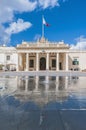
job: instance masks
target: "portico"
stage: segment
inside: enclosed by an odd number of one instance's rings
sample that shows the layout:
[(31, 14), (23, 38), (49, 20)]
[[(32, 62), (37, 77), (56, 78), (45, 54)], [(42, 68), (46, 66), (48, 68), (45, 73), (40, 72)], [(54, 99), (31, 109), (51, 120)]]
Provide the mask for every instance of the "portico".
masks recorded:
[[(66, 70), (67, 72), (68, 68), (68, 54), (66, 52), (67, 52), (69, 48), (70, 47), (62, 42), (58, 43), (59, 44), (54, 43), (53, 45), (53, 43), (49, 43), (49, 42), (44, 39), (46, 38), (42, 38), (36, 43), (30, 43), (32, 44), (25, 42), (24, 42), (21, 44), (17, 46), (18, 56), (18, 71), (32, 71), (53, 70), (57, 71), (62, 70)], [(66, 51), (65, 50), (66, 48)]]

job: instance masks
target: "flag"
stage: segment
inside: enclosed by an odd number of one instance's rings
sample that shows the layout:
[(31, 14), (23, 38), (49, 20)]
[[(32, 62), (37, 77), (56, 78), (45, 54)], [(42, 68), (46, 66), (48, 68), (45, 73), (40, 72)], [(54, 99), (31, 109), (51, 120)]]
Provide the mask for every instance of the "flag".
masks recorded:
[(44, 16), (43, 18), (43, 24), (47, 26), (49, 26), (51, 25), (46, 22)]

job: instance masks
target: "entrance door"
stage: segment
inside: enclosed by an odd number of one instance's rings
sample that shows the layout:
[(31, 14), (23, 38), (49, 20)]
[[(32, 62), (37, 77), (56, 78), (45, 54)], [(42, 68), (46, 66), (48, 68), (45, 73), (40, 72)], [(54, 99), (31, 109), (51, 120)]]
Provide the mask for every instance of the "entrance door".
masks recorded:
[(40, 70), (46, 70), (46, 60), (43, 56), (40, 60)]

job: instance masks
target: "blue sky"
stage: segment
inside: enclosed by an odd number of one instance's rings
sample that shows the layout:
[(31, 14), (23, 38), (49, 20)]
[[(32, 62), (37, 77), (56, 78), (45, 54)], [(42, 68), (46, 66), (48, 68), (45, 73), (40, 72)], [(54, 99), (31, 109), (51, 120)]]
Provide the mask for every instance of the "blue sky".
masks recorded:
[[(44, 15), (46, 22), (50, 24), (49, 28), (45, 26), (45, 38), (46, 38), (50, 41), (54, 41), (58, 42), (59, 41), (64, 40), (64, 42), (72, 45), (73, 44), (79, 44), (77, 43), (84, 40), (86, 43), (86, 0), (31, 0), (29, 4), (28, 3), (29, 0), (9, 0), (10, 4), (5, 2), (8, 0), (2, 0), (5, 1), (1, 3), (0, 8), (1, 10), (4, 6), (7, 10), (1, 11), (2, 12), (0, 17), (1, 17), (0, 23), (1, 29), (0, 34), (1, 44), (5, 42), (7, 45), (11, 45), (16, 46), (16, 44), (21, 43), (22, 40), (29, 41), (37, 41), (35, 40), (39, 37), (41, 37), (42, 27), (42, 15)], [(10, 7), (8, 8), (12, 11), (9, 11), (7, 7)], [(27, 1), (27, 3), (23, 3), (25, 1)], [(39, 1), (38, 3), (36, 2)]]

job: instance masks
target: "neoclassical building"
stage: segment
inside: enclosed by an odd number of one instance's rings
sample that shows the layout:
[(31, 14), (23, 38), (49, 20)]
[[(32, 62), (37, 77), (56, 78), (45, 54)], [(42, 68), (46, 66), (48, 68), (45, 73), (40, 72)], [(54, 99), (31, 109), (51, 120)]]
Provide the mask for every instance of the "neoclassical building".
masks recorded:
[(30, 43), (26, 42), (23, 41), (22, 44), (17, 45), (16, 50), (17, 48), (18, 58), (18, 66), (17, 70), (20, 71), (33, 71), (50, 70), (56, 71), (65, 70), (65, 71), (72, 70), (82, 70), (86, 69), (86, 61), (85, 59), (86, 55), (86, 51), (75, 50), (71, 50), (69, 45), (64, 43), (62, 40), (62, 42), (58, 42), (52, 43), (47, 40), (43, 37), (35, 43), (29, 42)]
[(19, 66), (18, 70), (28, 71), (32, 71), (49, 70), (68, 70), (68, 54), (69, 46), (63, 43), (64, 42), (59, 42), (58, 44), (54, 43), (51, 43), (44, 38), (41, 38), (41, 39), (36, 42), (38, 43), (32, 43), (22, 42), (22, 44), (18, 45), (17, 46), (18, 60), (18, 68)]
[(44, 38), (43, 37), (36, 42), (27, 42), (23, 41), (21, 44), (17, 44), (17, 46), (15, 47), (5, 47), (7, 46), (0, 47), (0, 67), (1, 65), (8, 68), (8, 70), (10, 70), (14, 69), (18, 71), (44, 71), (48, 70), (53, 71), (62, 71), (60, 70), (66, 71), (71, 70), (75, 71), (75, 70), (79, 71), (86, 70), (86, 50), (72, 50), (69, 45), (64, 43), (63, 41), (59, 42), (50, 42)]

